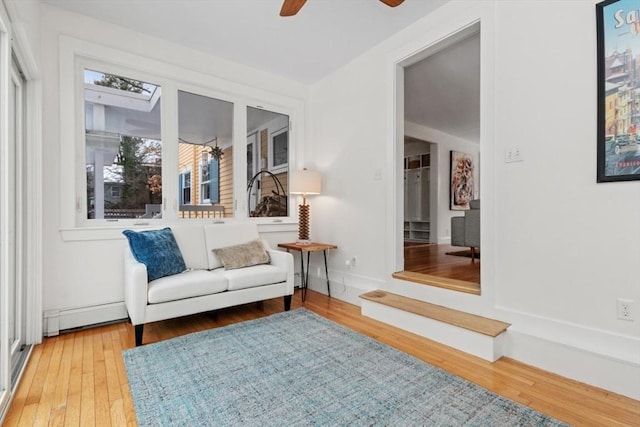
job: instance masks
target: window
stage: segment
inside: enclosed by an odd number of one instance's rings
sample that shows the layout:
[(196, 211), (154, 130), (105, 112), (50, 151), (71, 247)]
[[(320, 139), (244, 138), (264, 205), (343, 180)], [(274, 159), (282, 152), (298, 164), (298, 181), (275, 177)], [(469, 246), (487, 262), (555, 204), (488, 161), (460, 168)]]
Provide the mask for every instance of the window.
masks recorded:
[(287, 201), (289, 149), (288, 139), (289, 129), (289, 115), (252, 107), (247, 107), (247, 175), (254, 172), (248, 183), (249, 217), (275, 217), (288, 216), (288, 205)]
[(84, 69), (84, 90), (86, 183), (87, 219), (105, 219), (136, 218), (145, 214), (147, 205), (162, 204), (162, 145), (160, 135), (160, 96), (161, 90), (159, 86), (122, 76)]
[[(304, 133), (303, 120), (294, 131), (289, 124), (289, 117), (304, 117), (304, 100), (262, 90), (237, 82), (232, 83), (173, 64), (164, 63), (66, 36), (60, 47), (60, 104), (76, 106), (60, 109), (61, 183), (71, 190), (61, 194), (63, 238), (74, 240), (76, 236), (103, 235), (101, 226), (113, 223), (132, 225), (149, 223), (147, 218), (162, 221), (203, 218), (231, 218), (264, 217), (258, 223), (275, 222), (267, 217), (290, 217), (292, 200), (287, 195), (289, 166), (295, 155), (295, 147), (291, 142)], [(259, 172), (251, 197), (248, 187), (252, 177)], [(247, 155), (247, 139), (252, 133), (255, 139)], [(94, 230), (77, 229), (88, 225)]]
[(286, 170), (288, 161), (288, 128), (283, 128), (273, 133), (271, 137), (270, 154), (270, 170), (274, 172)]
[(179, 137), (178, 148), (178, 164), (183, 165), (190, 165), (198, 172), (191, 187), (199, 190), (193, 195), (192, 204), (201, 206), (198, 208), (180, 209), (180, 218), (232, 217), (234, 211), (233, 178), (233, 103), (203, 95), (180, 90), (178, 94)]
[(219, 203), (219, 162), (214, 159), (203, 158), (201, 164), (200, 193), (202, 196), (201, 204), (210, 204)]
[(180, 197), (180, 205), (187, 205), (191, 204), (191, 171), (181, 172), (179, 181)]

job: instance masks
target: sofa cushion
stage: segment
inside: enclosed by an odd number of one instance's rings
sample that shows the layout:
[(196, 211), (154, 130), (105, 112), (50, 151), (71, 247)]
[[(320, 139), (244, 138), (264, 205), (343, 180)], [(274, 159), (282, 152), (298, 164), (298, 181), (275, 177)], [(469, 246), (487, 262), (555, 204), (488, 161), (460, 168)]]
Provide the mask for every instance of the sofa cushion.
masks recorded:
[(234, 223), (232, 224), (212, 224), (204, 226), (205, 242), (206, 242), (208, 259), (208, 268), (212, 270), (223, 266), (222, 263), (213, 251), (215, 249), (247, 242), (258, 239), (259, 236), (256, 224), (250, 223)]
[(260, 240), (253, 240), (253, 241), (236, 245), (215, 249), (213, 251), (221, 262), (226, 270), (230, 270), (262, 264), (266, 264), (270, 262), (269, 256)]
[(190, 270), (179, 274), (160, 278), (149, 283), (147, 296), (149, 304), (154, 304), (223, 292), (227, 290), (228, 280), (221, 273), (222, 270), (217, 271), (197, 270)]
[(186, 269), (185, 263), (177, 243), (170, 228), (167, 227), (159, 230), (150, 230), (137, 232), (132, 230), (124, 230), (123, 233), (127, 238), (132, 252), (137, 261), (146, 265), (148, 280), (152, 281), (159, 278), (180, 273)]
[(202, 225), (196, 225), (191, 224), (187, 225), (170, 226), (174, 235), (188, 269), (209, 269), (208, 257), (204, 234), (204, 229)]
[(254, 287), (278, 283), (283, 282), (287, 280), (287, 273), (286, 269), (281, 268), (266, 264), (232, 270), (218, 270), (227, 278), (229, 291)]

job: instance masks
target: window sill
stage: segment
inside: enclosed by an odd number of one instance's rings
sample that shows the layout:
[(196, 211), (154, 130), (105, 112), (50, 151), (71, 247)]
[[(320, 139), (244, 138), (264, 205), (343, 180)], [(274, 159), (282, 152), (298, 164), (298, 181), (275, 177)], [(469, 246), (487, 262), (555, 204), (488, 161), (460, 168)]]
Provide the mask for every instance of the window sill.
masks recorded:
[[(126, 229), (141, 229), (160, 228), (173, 225), (184, 225), (189, 222), (164, 222), (150, 220), (142, 224), (125, 224), (123, 223), (110, 225), (67, 228), (59, 229), (63, 241), (67, 242), (82, 241), (119, 240), (124, 239), (122, 231)], [(290, 218), (252, 218), (251, 220), (257, 223), (259, 233), (297, 232), (297, 220)], [(238, 220), (230, 219), (220, 219), (204, 222), (193, 220), (192, 224), (211, 224), (236, 222)]]

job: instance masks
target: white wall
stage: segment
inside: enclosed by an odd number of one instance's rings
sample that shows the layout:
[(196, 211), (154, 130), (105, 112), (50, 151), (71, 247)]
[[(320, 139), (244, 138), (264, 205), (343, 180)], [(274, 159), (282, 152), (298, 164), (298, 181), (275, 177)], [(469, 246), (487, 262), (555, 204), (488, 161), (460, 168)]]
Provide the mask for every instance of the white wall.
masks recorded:
[[(185, 74), (196, 72), (201, 76), (200, 84), (206, 84), (209, 76), (213, 85), (219, 85), (222, 78), (232, 87), (257, 88), (261, 95), (272, 94), (305, 103), (309, 87), (253, 69), (210, 56), (103, 22), (95, 20), (42, 4), (41, 45), (42, 49), (44, 104), (43, 133), (44, 137), (43, 158), (44, 193), (42, 201), (43, 211), (43, 293), (46, 331), (54, 332), (59, 329), (123, 317), (122, 248), (125, 243), (119, 227), (109, 230), (72, 230), (67, 224), (73, 224), (73, 218), (63, 217), (70, 210), (61, 204), (65, 194), (75, 190), (63, 184), (61, 177), (68, 173), (61, 170), (61, 159), (74, 154), (68, 150), (69, 144), (61, 140), (60, 69), (60, 37), (64, 36), (127, 52), (142, 58), (161, 62), (155, 72), (159, 75), (171, 75), (171, 70), (180, 67), (185, 70)], [(295, 240), (296, 225), (260, 227), (264, 237), (274, 246), (279, 242)], [(301, 150), (295, 154), (300, 157), (304, 154)], [(74, 105), (62, 105), (70, 110)], [(303, 131), (300, 139), (306, 138)], [(299, 129), (305, 129), (301, 123)]]
[(15, 34), (13, 42), (18, 44), (18, 51), (19, 59), (23, 67), (34, 68), (38, 69), (40, 58), (40, 20), (40, 0), (3, 0), (6, 6), (12, 22), (12, 29)]
[[(640, 394), (640, 316), (634, 323), (616, 319), (616, 298), (632, 298), (640, 308), (640, 289), (636, 265), (640, 256), (640, 182), (596, 184), (596, 58), (594, 1), (545, 1), (479, 2), (469, 0), (449, 3), (357, 59), (312, 87), (311, 154), (323, 176), (323, 196), (313, 200), (313, 228), (317, 239), (337, 244), (340, 249), (332, 256), (330, 274), (337, 283), (357, 277), (361, 288), (381, 287), (416, 298), (495, 317), (512, 323), (508, 355), (546, 369), (638, 398)], [(394, 64), (480, 18), (482, 39), (481, 126), (483, 225), (482, 296), (476, 297), (392, 280), (401, 222), (396, 219), (394, 205), (401, 187), (394, 123)], [(524, 162), (504, 164), (504, 148), (520, 146)], [(357, 254), (358, 266), (349, 271), (343, 260)], [(382, 180), (375, 180), (375, 170), (380, 169)], [(573, 360), (590, 361), (578, 367)]]

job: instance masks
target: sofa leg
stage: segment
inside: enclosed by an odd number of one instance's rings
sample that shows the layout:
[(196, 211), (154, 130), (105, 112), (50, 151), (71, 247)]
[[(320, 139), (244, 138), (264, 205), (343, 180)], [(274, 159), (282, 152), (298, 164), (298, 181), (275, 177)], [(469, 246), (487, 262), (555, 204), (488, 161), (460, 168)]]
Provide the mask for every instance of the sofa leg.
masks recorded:
[(284, 309), (285, 311), (289, 311), (291, 307), (292, 295), (285, 295), (284, 298)]
[(135, 333), (135, 345), (138, 346), (142, 345), (143, 330), (144, 324), (134, 325)]
[(475, 247), (472, 247), (470, 248), (471, 260), (473, 264), (475, 261)]

